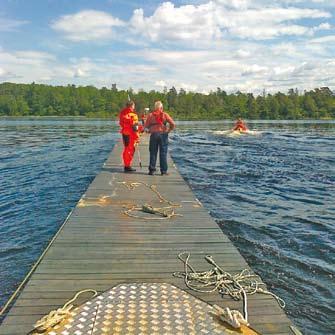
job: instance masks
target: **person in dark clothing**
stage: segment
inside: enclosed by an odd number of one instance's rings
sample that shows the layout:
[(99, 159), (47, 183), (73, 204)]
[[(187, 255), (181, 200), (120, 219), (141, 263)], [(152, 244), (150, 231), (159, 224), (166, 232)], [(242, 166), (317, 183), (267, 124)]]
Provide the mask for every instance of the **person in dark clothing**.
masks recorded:
[(149, 114), (144, 125), (144, 129), (150, 133), (149, 149), (150, 155), (149, 171), (149, 175), (153, 175), (156, 170), (156, 163), (158, 151), (159, 150), (160, 167), (161, 175), (167, 175), (168, 166), (167, 162), (168, 140), (168, 134), (175, 128), (175, 124), (173, 120), (168, 113), (163, 111), (163, 105), (161, 101), (155, 101), (155, 110)]

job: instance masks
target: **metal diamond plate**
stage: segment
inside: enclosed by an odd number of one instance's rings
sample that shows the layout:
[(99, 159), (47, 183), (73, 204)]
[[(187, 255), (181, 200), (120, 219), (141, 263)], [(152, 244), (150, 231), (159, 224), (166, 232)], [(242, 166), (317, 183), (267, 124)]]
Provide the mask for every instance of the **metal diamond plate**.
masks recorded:
[(116, 335), (120, 334), (133, 335), (159, 335), (164, 334), (168, 335), (205, 334), (241, 334), (227, 328), (218, 320), (212, 307), (206, 303), (169, 284), (161, 283), (136, 283), (119, 285), (105, 292), (72, 311), (72, 316), (44, 334), (51, 335), (86, 335), (90, 334), (101, 335)]

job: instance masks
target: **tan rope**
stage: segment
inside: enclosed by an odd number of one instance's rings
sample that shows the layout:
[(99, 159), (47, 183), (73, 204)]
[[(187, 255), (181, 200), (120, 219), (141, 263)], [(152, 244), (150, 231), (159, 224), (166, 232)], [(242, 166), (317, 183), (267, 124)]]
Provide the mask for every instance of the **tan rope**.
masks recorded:
[(218, 313), (219, 316), (222, 321), (226, 322), (232, 326), (234, 328), (240, 329), (242, 325), (250, 326), (248, 322), (241, 313), (237, 310), (232, 310), (228, 307), (224, 308), (222, 308), (219, 306), (214, 304), (213, 307)]
[(205, 272), (197, 272), (189, 263), (190, 255), (189, 251), (178, 254), (178, 258), (184, 263), (184, 272), (178, 272), (174, 273), (174, 276), (179, 277), (184, 277), (185, 285), (192, 290), (203, 293), (210, 293), (216, 291), (223, 295), (229, 295), (235, 300), (239, 300), (243, 299), (244, 311), (244, 318), (248, 323), (247, 298), (247, 294), (252, 295), (256, 293), (260, 293), (270, 295), (274, 297), (283, 309), (285, 306), (285, 301), (273, 293), (267, 290), (264, 283), (260, 281), (257, 275), (253, 274), (247, 269), (246, 269), (235, 275), (230, 274), (217, 265), (212, 256), (206, 256), (205, 258), (207, 262), (215, 267)]
[(301, 331), (296, 327), (294, 325), (290, 325), (290, 328), (294, 334), (295, 335), (303, 335)]
[[(151, 190), (157, 197), (160, 203), (165, 203), (169, 205), (164, 207), (155, 207), (149, 204), (144, 204), (140, 206), (139, 205), (135, 205), (131, 207), (124, 211), (124, 214), (130, 217), (139, 219), (152, 220), (163, 220), (170, 219), (176, 216), (183, 216), (175, 212), (175, 208), (183, 207), (180, 204), (174, 203), (164, 197), (157, 189), (157, 185), (152, 185), (142, 182), (128, 182), (124, 181), (119, 183), (124, 185), (128, 190), (134, 190), (140, 186), (144, 186)], [(156, 216), (155, 217), (151, 216), (143, 216), (134, 214), (134, 212), (139, 212), (148, 213)]]
[(71, 310), (72, 310), (74, 306), (72, 304), (81, 294), (86, 292), (90, 292), (94, 293), (93, 297), (97, 296), (97, 291), (92, 289), (85, 289), (76, 293), (75, 296), (68, 301), (60, 308), (59, 309), (50, 311), (49, 314), (43, 317), (35, 323), (34, 328), (29, 334), (39, 334), (43, 332), (45, 332), (52, 327), (58, 324), (71, 315)]

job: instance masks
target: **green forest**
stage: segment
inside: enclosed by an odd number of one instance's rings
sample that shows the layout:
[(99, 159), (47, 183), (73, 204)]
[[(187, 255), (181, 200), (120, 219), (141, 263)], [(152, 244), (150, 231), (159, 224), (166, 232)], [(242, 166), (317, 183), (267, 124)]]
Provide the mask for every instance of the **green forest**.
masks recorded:
[(7, 116), (15, 117), (22, 116), (78, 116), (92, 118), (116, 118), (120, 110), (128, 100), (128, 95), (136, 104), (136, 110), (140, 113), (147, 107), (152, 108), (154, 101), (159, 100), (163, 102), (165, 111), (168, 111), (176, 120), (202, 120), (233, 119), (240, 117), (247, 119), (320, 119), (335, 118), (335, 94), (327, 87), (317, 88), (313, 90), (300, 92), (294, 88), (285, 93), (268, 94), (264, 92), (260, 95), (256, 96), (251, 93), (238, 92), (229, 94), (220, 88), (207, 94), (188, 92), (182, 89), (178, 91), (173, 87), (169, 89), (165, 88), (163, 92), (155, 91), (146, 92), (142, 90), (135, 92), (131, 89), (127, 90), (118, 90), (114, 83), (111, 88), (104, 87), (100, 89), (93, 86), (52, 86), (40, 84), (25, 84), (3, 83), (0, 86), (0, 117)]

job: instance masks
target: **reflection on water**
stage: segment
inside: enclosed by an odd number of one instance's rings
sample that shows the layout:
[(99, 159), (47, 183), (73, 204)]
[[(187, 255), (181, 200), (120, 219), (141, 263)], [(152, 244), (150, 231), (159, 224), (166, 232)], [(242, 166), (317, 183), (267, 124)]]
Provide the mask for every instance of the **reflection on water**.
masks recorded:
[[(307, 334), (334, 334), (329, 318), (335, 312), (334, 297), (335, 227), (334, 223), (335, 205), (335, 122), (295, 122), (249, 122), (249, 126), (257, 135), (230, 137), (221, 132), (231, 129), (232, 122), (220, 122), (180, 122), (176, 131), (171, 137), (172, 153), (179, 169), (198, 197), (205, 205), (221, 227), (247, 259), (252, 268), (262, 276), (272, 290), (286, 300), (288, 312), (300, 328)], [(119, 136), (115, 122), (56, 120), (0, 120), (0, 236), (5, 238), (0, 238), (0, 304), (4, 303), (24, 277), (101, 167)]]

